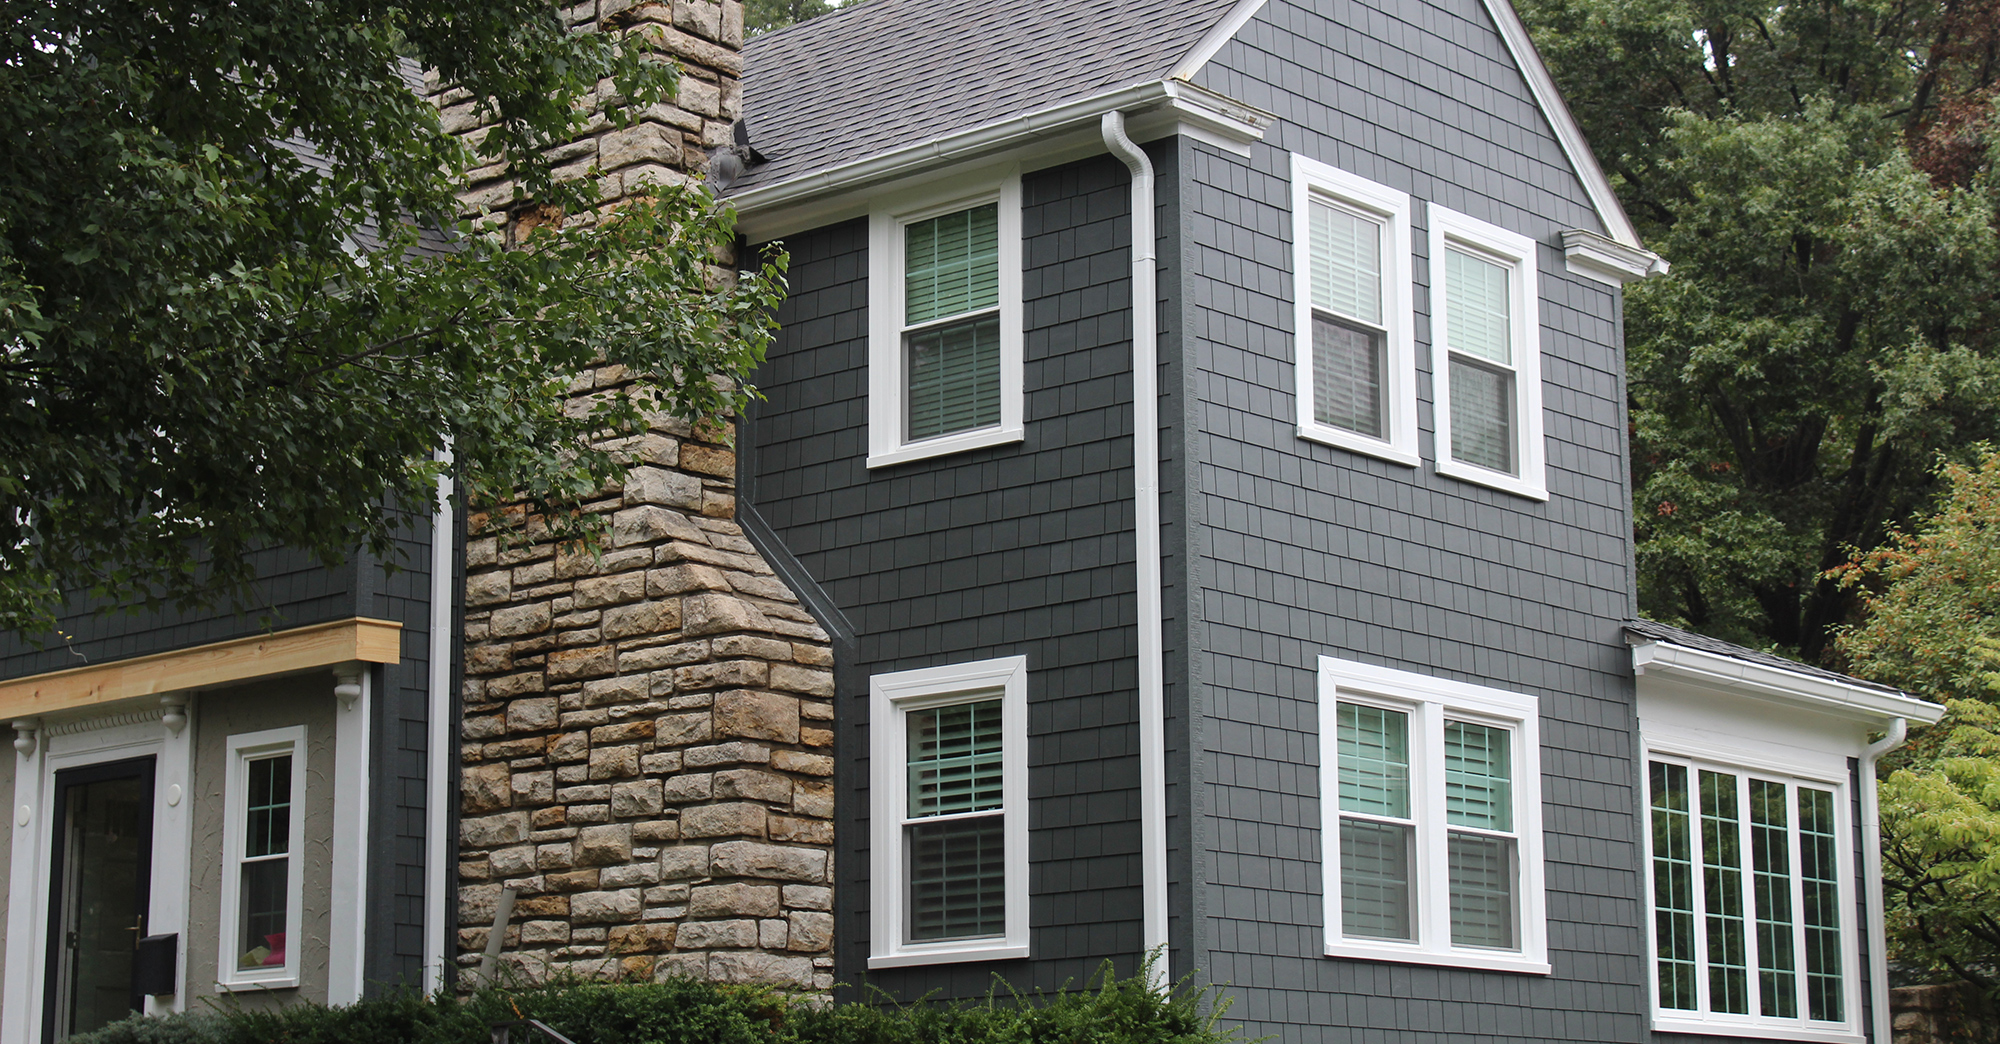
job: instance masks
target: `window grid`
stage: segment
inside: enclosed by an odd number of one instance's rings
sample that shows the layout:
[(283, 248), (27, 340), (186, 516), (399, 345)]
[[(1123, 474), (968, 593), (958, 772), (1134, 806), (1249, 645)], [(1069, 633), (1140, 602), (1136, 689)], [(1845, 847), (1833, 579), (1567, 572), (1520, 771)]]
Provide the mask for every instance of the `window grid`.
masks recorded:
[[(1846, 1006), (1836, 792), (1814, 786), (1649, 759), (1655, 948), (1659, 1008), (1665, 1013), (1684, 1012), (1694, 1018), (1836, 1023), (1844, 1021)], [(1805, 952), (1805, 976), (1798, 975), (1798, 952)], [(1692, 884), (1699, 866), (1701, 887)]]

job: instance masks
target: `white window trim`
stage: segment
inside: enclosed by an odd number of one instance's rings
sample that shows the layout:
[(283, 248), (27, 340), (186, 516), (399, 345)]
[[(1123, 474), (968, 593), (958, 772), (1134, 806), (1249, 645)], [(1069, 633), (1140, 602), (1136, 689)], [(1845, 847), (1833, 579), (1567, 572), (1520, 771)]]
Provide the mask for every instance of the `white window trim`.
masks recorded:
[[(1014, 170), (998, 180), (974, 185), (960, 184), (879, 201), (869, 220), (869, 469), (1023, 440), (1023, 407), (1022, 256), (1019, 172)], [(906, 224), (991, 202), (998, 203), (1000, 362), (1000, 419), (997, 425), (915, 441), (905, 441), (906, 359), (902, 336), (905, 307), (904, 253)]]
[[(1029, 957), (1026, 714), (1026, 659), (1015, 656), (876, 676), (871, 679), (870, 713), (871, 801), (871, 969), (957, 962)], [(966, 702), (966, 696), (998, 688), (1002, 694), (1002, 794), (1006, 889), (1005, 933), (1001, 936), (927, 943), (904, 942), (904, 836), (902, 810), (907, 808), (907, 734), (904, 712)]]
[[(1295, 327), (1295, 383), (1299, 437), (1412, 467), (1419, 466), (1412, 268), (1411, 201), (1409, 195), (1312, 159), (1292, 154)], [(1382, 263), (1383, 323), (1385, 330), (1386, 439), (1378, 439), (1319, 422), (1314, 415), (1311, 277), (1309, 222), (1310, 204), (1316, 197), (1374, 218), (1383, 223)]]
[[(1546, 481), (1540, 362), (1541, 333), (1537, 243), (1525, 236), (1430, 203), (1428, 213), (1432, 316), (1432, 364), (1437, 473), (1541, 501), (1549, 500)], [(1451, 452), (1449, 361), (1450, 350), (1446, 342), (1447, 279), (1446, 249), (1452, 245), (1510, 268), (1512, 339), (1515, 346), (1515, 453), (1520, 474), (1512, 475), (1454, 459)]]
[[(1672, 739), (1673, 730), (1653, 730), (1642, 741), (1640, 804), (1647, 954), (1646, 971), (1654, 1031), (1835, 1044), (1862, 1044), (1866, 1039), (1861, 1027), (1861, 991), (1860, 926), (1855, 914), (1857, 880), (1852, 839), (1851, 800), (1844, 759), (1807, 759), (1781, 747), (1764, 752), (1754, 739), (1740, 740), (1725, 750)], [(1706, 769), (1827, 790), (1833, 792), (1836, 827), (1844, 1022), (1836, 1024), (1795, 1019), (1662, 1009), (1659, 998), (1658, 946), (1651, 818), (1650, 766), (1655, 760), (1685, 765), (1692, 771)], [(1706, 918), (1695, 917), (1697, 955), (1705, 954)], [(1746, 944), (1754, 948), (1754, 914), (1746, 904)], [(1706, 994), (1706, 959), (1698, 961), (1697, 977), (1702, 993)], [(1747, 947), (1748, 974), (1755, 979), (1755, 954)], [(1796, 846), (1797, 824), (1794, 818), (1788, 830)], [(1805, 976), (1802, 954), (1795, 974)]]
[[(302, 945), (302, 888), (304, 873), (305, 782), (307, 769), (306, 730), (302, 725), (228, 736), (225, 747), (224, 840), (222, 867), (219, 944), (216, 988), (227, 991), (289, 988), (299, 986)], [(240, 871), (246, 832), (247, 762), (276, 753), (292, 756), (288, 861), (285, 965), (273, 968), (245, 970), (235, 966), (240, 940)]]
[[(1539, 702), (1537, 697), (1324, 656), (1319, 658), (1319, 686), (1325, 953), (1329, 956), (1537, 974), (1548, 974), (1539, 757)], [(1343, 700), (1404, 710), (1411, 714), (1413, 816), (1416, 826), (1417, 941), (1409, 942), (1344, 937), (1341, 933), (1340, 828), (1337, 769), (1337, 704)], [(1451, 945), (1446, 880), (1442, 872), (1446, 827), (1442, 729), (1447, 714), (1503, 724), (1513, 730), (1515, 824), (1520, 846), (1520, 951), (1514, 953)]]

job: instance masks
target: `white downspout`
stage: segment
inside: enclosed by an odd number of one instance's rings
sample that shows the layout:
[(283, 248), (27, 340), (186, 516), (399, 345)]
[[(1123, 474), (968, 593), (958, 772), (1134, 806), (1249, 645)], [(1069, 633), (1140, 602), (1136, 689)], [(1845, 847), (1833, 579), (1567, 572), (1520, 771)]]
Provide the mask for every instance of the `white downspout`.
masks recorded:
[(1133, 464), (1135, 489), (1141, 816), (1142, 822), (1143, 941), (1146, 954), (1158, 956), (1153, 972), (1155, 982), (1168, 980), (1165, 767), (1161, 538), (1160, 529), (1157, 366), (1158, 356), (1154, 170), (1147, 156), (1126, 136), (1124, 114), (1115, 110), (1102, 114), (1101, 129), (1105, 145), (1131, 170), (1132, 284), (1131, 294), (1134, 420)]
[(439, 475), (432, 539), (428, 704), (428, 766), (429, 796), (427, 804), (424, 917), (424, 974), (426, 992), (448, 988), (444, 931), (447, 896), (444, 881), (455, 848), (454, 839), (447, 836), (455, 788), (451, 770), (454, 730), (451, 712), (452, 642), (456, 536), (452, 498), (454, 486), (449, 469), (455, 460), (449, 439), (435, 456), (446, 470)]
[(1874, 1044), (1891, 1044), (1892, 1033), (1886, 953), (1886, 933), (1882, 876), (1881, 838), (1876, 763), (1880, 758), (1901, 745), (1907, 737), (1908, 720), (1899, 716), (1892, 721), (1885, 736), (1865, 749), (1861, 761), (1861, 794), (1864, 825), (1864, 858), (1868, 892), (1869, 924), (1868, 930), (1871, 940), (1871, 988)]

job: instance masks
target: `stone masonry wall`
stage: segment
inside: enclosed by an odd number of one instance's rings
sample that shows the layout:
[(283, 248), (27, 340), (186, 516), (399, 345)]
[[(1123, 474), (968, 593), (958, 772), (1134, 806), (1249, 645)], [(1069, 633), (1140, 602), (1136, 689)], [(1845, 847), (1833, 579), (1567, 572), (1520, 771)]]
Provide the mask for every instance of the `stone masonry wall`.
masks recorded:
[[(622, 485), (588, 507), (610, 522), (601, 555), (568, 551), (536, 537), (540, 526), (517, 505), (472, 517), (467, 556), (459, 894), (459, 966), (477, 967), (503, 887), (518, 893), (501, 954), (504, 969), (531, 982), (558, 970), (610, 978), (698, 977), (824, 991), (832, 987), (832, 659), (827, 636), (733, 522), (735, 457), (727, 430), (698, 430), (664, 418), (622, 446), (634, 462)], [(641, 183), (699, 179), (709, 147), (727, 143), (739, 107), (740, 2), (599, 0), (569, 9), (577, 30), (640, 33), (683, 66), (679, 95), (624, 129), (599, 118), (557, 156), (569, 177), (595, 177), (610, 202)], [(518, 202), (502, 168), (477, 171), (462, 198), (466, 216), (513, 234), (551, 216)], [(480, 134), (465, 94), (433, 81), (431, 91), (453, 131)], [(589, 396), (629, 379), (614, 367), (578, 376), (571, 394)]]

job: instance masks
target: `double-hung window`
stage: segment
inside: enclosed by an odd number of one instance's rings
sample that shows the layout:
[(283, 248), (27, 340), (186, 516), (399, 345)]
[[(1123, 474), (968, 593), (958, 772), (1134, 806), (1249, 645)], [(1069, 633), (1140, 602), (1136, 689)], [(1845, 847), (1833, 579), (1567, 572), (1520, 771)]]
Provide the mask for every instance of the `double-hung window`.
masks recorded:
[(1692, 1032), (1838, 1041), (1859, 1034), (1856, 1014), (1852, 880), (1843, 785), (1654, 753), (1647, 762), (1650, 878), (1656, 1028)]
[(1537, 701), (1534, 697), (1323, 656), (1320, 662), (1321, 790), (1326, 891), (1326, 951), (1329, 955), (1532, 972), (1548, 972), (1543, 914)]
[(872, 945), (870, 967), (1027, 957), (1026, 668), (1023, 657), (1000, 659), (874, 676), (871, 682)]
[(1408, 195), (1301, 156), (1293, 155), (1296, 326), (1299, 435), (1412, 466), (1419, 462), (1417, 447), (1414, 333), (1410, 283), (1410, 200)]
[(870, 467), (879, 466), (1018, 440), (1022, 437), (1021, 289), (1019, 178), (1009, 177), (979, 193), (931, 195), (871, 216), (870, 269)]
[(1440, 473), (1538, 499), (1548, 499), (1543, 462), (1539, 359), (1539, 298), (1535, 242), (1515, 233), (1434, 205), (1429, 207), (1434, 391), (1436, 396), (1437, 468)]
[(231, 736), (226, 741), (223, 872), (218, 981), (222, 986), (269, 988), (298, 984), (302, 871), (299, 857), (306, 767), (302, 726)]

